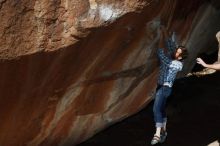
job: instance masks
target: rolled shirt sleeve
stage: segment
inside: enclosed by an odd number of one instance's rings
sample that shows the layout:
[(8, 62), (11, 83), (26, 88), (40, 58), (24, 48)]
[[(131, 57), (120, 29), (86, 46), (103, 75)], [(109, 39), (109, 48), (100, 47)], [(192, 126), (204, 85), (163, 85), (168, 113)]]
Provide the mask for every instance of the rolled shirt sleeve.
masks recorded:
[(169, 66), (170, 65), (172, 61), (171, 58), (167, 57), (165, 54), (163, 49), (159, 48), (158, 51), (158, 56), (162, 64), (167, 65), (165, 66)]
[(168, 38), (165, 42), (167, 49), (168, 49), (168, 53), (166, 53), (170, 56), (168, 57), (171, 57), (175, 51), (176, 47), (175, 41), (174, 43), (172, 39), (173, 38)]

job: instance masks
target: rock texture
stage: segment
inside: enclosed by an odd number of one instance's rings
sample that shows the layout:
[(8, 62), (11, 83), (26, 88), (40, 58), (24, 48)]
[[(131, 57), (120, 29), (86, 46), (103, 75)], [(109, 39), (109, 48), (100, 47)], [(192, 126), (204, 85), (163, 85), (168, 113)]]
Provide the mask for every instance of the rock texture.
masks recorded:
[(159, 36), (158, 27), (162, 22), (169, 30), (176, 31), (179, 41), (190, 49), (191, 55), (182, 76), (192, 68), (195, 58), (199, 53), (209, 50), (215, 50), (215, 47), (206, 49), (220, 25), (219, 11), (213, 7), (211, 2), (196, 0), (191, 1), (171, 0), (101, 0), (34, 0), (30, 1), (0, 0), (0, 81), (0, 145), (7, 146), (54, 146), (58, 145), (62, 146), (75, 145), (85, 140), (104, 128), (133, 114), (145, 106), (151, 99), (155, 89), (158, 67), (156, 52), (157, 43)]
[(113, 21), (117, 18), (129, 12), (137, 10), (137, 8), (142, 8), (146, 2), (138, 0), (127, 0), (123, 1), (106, 0), (102, 1), (94, 0), (56, 0), (51, 1), (47, 0), (36, 0), (32, 1), (26, 0), (22, 1), (8, 0), (0, 0), (0, 7), (1, 9), (0, 14), (1, 18), (0, 39), (1, 44), (0, 57), (4, 59), (8, 58), (12, 58), (16, 57), (35, 53), (43, 51), (52, 51), (60, 49), (66, 47), (75, 43), (81, 38), (88, 35), (89, 32), (88, 29), (102, 26), (107, 24)]

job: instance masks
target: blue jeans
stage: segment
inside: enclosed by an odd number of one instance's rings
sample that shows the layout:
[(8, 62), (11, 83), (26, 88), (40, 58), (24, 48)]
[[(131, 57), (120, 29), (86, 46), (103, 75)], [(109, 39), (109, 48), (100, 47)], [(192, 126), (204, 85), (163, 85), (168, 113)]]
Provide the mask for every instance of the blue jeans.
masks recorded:
[(154, 120), (156, 124), (156, 127), (163, 127), (164, 121), (165, 123), (167, 119), (165, 109), (166, 105), (167, 97), (170, 96), (172, 89), (171, 87), (166, 86), (162, 86), (157, 90), (155, 99), (154, 104), (153, 110), (154, 116)]

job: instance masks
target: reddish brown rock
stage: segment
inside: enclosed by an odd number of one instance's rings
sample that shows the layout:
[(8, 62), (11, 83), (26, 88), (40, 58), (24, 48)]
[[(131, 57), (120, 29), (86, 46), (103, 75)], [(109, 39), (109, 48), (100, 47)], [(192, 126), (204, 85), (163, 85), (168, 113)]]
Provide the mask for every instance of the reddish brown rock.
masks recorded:
[[(220, 23), (216, 17), (220, 14), (210, 4), (200, 0), (188, 1), (173, 0), (167, 1), (147, 0), (127, 0), (123, 1), (109, 0), (59, 0), (55, 1), (43, 0), (28, 1), (0, 0), (0, 60), (0, 118), (0, 145), (7, 146), (21, 146), (25, 145), (36, 146), (74, 145), (90, 137), (104, 128), (135, 113), (148, 104), (154, 92), (158, 69), (158, 63), (156, 55), (156, 49), (159, 36), (157, 32), (160, 23), (167, 25), (169, 29), (176, 32), (181, 43), (188, 46), (193, 55), (188, 60), (185, 72), (189, 71), (197, 54), (205, 50), (212, 35), (214, 35)], [(201, 32), (205, 38), (198, 37)]]

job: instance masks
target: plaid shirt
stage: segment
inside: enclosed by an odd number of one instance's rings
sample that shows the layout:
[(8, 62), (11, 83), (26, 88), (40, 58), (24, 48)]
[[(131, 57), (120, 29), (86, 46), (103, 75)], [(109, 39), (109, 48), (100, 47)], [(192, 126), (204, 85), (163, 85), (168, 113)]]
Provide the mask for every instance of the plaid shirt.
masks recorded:
[(164, 49), (159, 48), (158, 51), (158, 56), (160, 60), (160, 68), (158, 82), (159, 85), (163, 85), (165, 84), (169, 86), (170, 87), (172, 87), (174, 81), (176, 77), (177, 72), (181, 71), (183, 66), (182, 62), (181, 62), (177, 60), (172, 60), (171, 57), (173, 51), (174, 53), (175, 47), (173, 44), (175, 44), (170, 40), (172, 39), (168, 39), (166, 42), (167, 48), (168, 48), (168, 52), (166, 56), (163, 50)]

